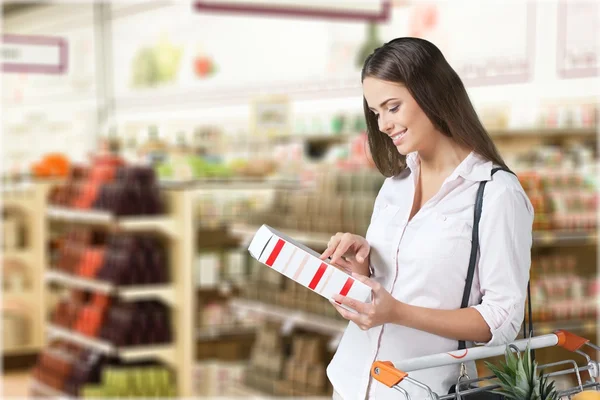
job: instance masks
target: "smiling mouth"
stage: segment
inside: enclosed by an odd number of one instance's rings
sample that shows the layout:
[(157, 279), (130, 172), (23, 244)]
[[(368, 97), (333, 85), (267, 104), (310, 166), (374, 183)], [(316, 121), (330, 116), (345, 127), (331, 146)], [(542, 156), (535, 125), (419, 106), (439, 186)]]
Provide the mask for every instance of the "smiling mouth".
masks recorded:
[(405, 129), (395, 134), (390, 136), (393, 142), (399, 141), (405, 135), (407, 131), (407, 129)]

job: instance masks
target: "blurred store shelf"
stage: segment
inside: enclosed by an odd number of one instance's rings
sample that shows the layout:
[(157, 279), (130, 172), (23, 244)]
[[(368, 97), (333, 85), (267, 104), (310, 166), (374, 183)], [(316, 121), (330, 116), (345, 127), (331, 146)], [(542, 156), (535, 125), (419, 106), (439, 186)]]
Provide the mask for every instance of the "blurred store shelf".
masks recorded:
[(564, 232), (540, 231), (538, 232), (534, 232), (533, 244), (538, 247), (551, 246), (557, 246), (564, 245), (562, 246), (579, 245), (596, 245), (598, 240), (597, 232)]
[(229, 389), (226, 394), (228, 396), (232, 396), (248, 398), (253, 399), (264, 399), (274, 397), (270, 395), (262, 392), (261, 392), (256, 389), (248, 387), (239, 383), (234, 383)]
[[(533, 242), (534, 246), (541, 247), (548, 246), (591, 245), (595, 245), (598, 239), (597, 232), (564, 232), (540, 231), (534, 233)], [(331, 235), (320, 233), (316, 233), (288, 230), (282, 230), (283, 233), (291, 237), (308, 246), (326, 247)], [(251, 238), (260, 227), (243, 224), (233, 224), (230, 228), (231, 234), (240, 237)]]
[(341, 133), (339, 134), (310, 134), (304, 135), (298, 134), (294, 134), (282, 136), (275, 136), (272, 140), (276, 142), (287, 142), (296, 141), (309, 142), (315, 144), (333, 144), (344, 143), (351, 139), (356, 137), (359, 134), (345, 133)]
[(107, 294), (116, 295), (121, 299), (127, 301), (135, 301), (155, 299), (161, 300), (169, 304), (174, 304), (174, 291), (173, 287), (167, 284), (163, 285), (140, 285), (118, 286), (108, 282), (81, 277), (76, 276), (56, 270), (51, 270), (46, 272), (45, 277), (47, 283), (52, 283), (61, 285), (69, 288), (80, 289)]
[(34, 257), (30, 250), (22, 250), (3, 250), (2, 256), (5, 260), (8, 259), (16, 261), (27, 265), (31, 265), (31, 261)]
[(597, 320), (592, 319), (588, 319), (586, 320), (567, 320), (561, 321), (539, 322), (534, 322), (534, 335), (540, 335), (549, 334), (559, 330), (564, 330), (582, 334), (596, 334), (598, 326)]
[(22, 302), (31, 304), (31, 302), (36, 299), (33, 297), (33, 293), (30, 289), (29, 291), (16, 292), (12, 292), (2, 291), (2, 299), (4, 303)]
[(28, 354), (35, 354), (40, 351), (40, 347), (35, 345), (27, 344), (23, 345), (7, 347), (2, 347), (2, 356), (8, 356)]
[(211, 340), (223, 338), (233, 338), (239, 336), (249, 335), (255, 333), (257, 328), (254, 326), (211, 326), (209, 327), (204, 327), (198, 328), (196, 338), (199, 340)]
[(30, 389), (35, 392), (48, 397), (62, 399), (69, 399), (74, 398), (67, 394), (51, 387), (33, 378), (31, 380)]
[(182, 189), (191, 190), (196, 189), (204, 191), (207, 190), (253, 190), (281, 188), (292, 188), (297, 186), (298, 182), (294, 180), (268, 179), (245, 177), (234, 177), (232, 178), (202, 178), (181, 180), (171, 179), (161, 179), (159, 183), (162, 188), (167, 189)]
[[(284, 234), (293, 238), (299, 242), (307, 246), (316, 246), (322, 248), (326, 248), (331, 236), (331, 235), (320, 233), (314, 233), (290, 230), (279, 230)], [(244, 238), (252, 238), (256, 232), (260, 227), (243, 224), (232, 224), (230, 228), (230, 232), (232, 235)]]
[(143, 361), (151, 359), (160, 360), (168, 364), (173, 365), (175, 359), (173, 346), (167, 344), (163, 344), (136, 346), (118, 347), (107, 341), (87, 336), (59, 326), (48, 324), (47, 329), (48, 335), (53, 338), (60, 339), (94, 350), (104, 354), (117, 356), (124, 361)]
[(556, 137), (561, 136), (586, 136), (595, 138), (598, 132), (595, 127), (585, 128), (571, 127), (573, 128), (551, 128), (539, 127), (541, 128), (503, 129), (489, 129), (488, 131), (491, 137), (507, 137), (512, 136), (516, 137), (533, 136), (546, 136), (544, 137), (552, 136)]
[(128, 232), (137, 232), (156, 231), (164, 233), (174, 237), (177, 233), (172, 218), (165, 216), (149, 216), (147, 215), (118, 217), (109, 212), (93, 210), (79, 210), (53, 206), (48, 206), (46, 215), (49, 219), (59, 221), (84, 224), (117, 227)]
[(240, 312), (253, 313), (264, 315), (265, 317), (281, 321), (289, 329), (294, 326), (298, 326), (329, 335), (335, 335), (343, 332), (347, 325), (347, 322), (339, 321), (318, 315), (295, 310), (260, 302), (243, 299), (232, 299), (229, 304), (233, 308)]

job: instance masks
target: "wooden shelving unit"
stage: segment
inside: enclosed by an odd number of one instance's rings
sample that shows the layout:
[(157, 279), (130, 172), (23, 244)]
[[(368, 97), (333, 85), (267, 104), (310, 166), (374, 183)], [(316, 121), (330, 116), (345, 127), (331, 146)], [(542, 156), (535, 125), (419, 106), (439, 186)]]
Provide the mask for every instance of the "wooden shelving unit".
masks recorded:
[(52, 184), (46, 183), (25, 183), (16, 185), (5, 185), (2, 189), (2, 201), (4, 210), (14, 210), (24, 217), (23, 223), (26, 227), (26, 247), (17, 249), (3, 249), (2, 261), (12, 260), (18, 262), (26, 267), (26, 274), (30, 284), (27, 290), (20, 292), (2, 292), (4, 307), (14, 304), (18, 304), (27, 310), (29, 335), (28, 342), (20, 346), (3, 348), (3, 356), (10, 356), (36, 353), (43, 347), (45, 316), (42, 304), (44, 304), (43, 276), (46, 266), (46, 221), (44, 217), (47, 193)]
[(101, 229), (146, 233), (155, 233), (165, 238), (168, 248), (171, 283), (163, 285), (149, 285), (121, 286), (102, 281), (75, 276), (56, 270), (51, 270), (41, 274), (46, 285), (59, 285), (63, 287), (99, 292), (113, 295), (124, 301), (133, 301), (157, 299), (170, 306), (173, 335), (173, 343), (137, 347), (117, 348), (111, 343), (50, 324), (45, 328), (48, 338), (60, 338), (103, 353), (115, 355), (124, 361), (160, 360), (172, 367), (176, 375), (178, 390), (178, 397), (192, 397), (192, 373), (195, 333), (193, 319), (193, 313), (195, 302), (193, 279), (191, 280), (194, 250), (192, 211), (192, 199), (189, 191), (163, 188), (162, 192), (168, 209), (165, 215), (153, 216), (117, 217), (106, 212), (68, 209), (50, 206), (42, 209), (40, 217), (41, 221), (88, 225), (96, 226)]

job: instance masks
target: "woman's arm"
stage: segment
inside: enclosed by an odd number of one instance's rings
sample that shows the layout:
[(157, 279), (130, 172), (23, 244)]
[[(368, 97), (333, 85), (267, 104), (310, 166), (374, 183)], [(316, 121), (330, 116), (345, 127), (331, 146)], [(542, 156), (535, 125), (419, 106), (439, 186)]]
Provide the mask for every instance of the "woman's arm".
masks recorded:
[(492, 336), (490, 328), (479, 312), (472, 308), (468, 308), (456, 310), (443, 310), (420, 307), (398, 302), (396, 309), (396, 319), (393, 323), (428, 332), (436, 335), (454, 339), (476, 342), (487, 342), (491, 340)]
[(336, 306), (338, 310), (345, 318), (353, 321), (364, 330), (386, 323), (395, 323), (448, 338), (492, 345), (502, 344), (514, 340), (523, 320), (526, 291), (529, 273), (532, 236), (533, 210), (529, 201), (523, 193), (516, 188), (501, 187), (496, 190), (484, 199), (484, 210), (480, 224), (480, 255), (478, 267), (482, 303), (465, 309), (453, 310), (439, 310), (408, 305), (397, 300), (376, 282), (365, 277), (354, 276), (373, 289), (373, 303), (361, 303), (351, 299), (335, 296), (334, 299), (354, 309), (359, 313), (353, 313)]
[(332, 303), (343, 317), (356, 323), (361, 329), (366, 330), (387, 323), (393, 323), (424, 331), (441, 336), (459, 340), (479, 342), (488, 342), (492, 336), (490, 328), (482, 316), (477, 310), (470, 308), (455, 310), (441, 310), (408, 305), (397, 300), (376, 281), (358, 274), (353, 274), (354, 278), (361, 281), (373, 289), (373, 301), (369, 303), (363, 303), (347, 297), (335, 295), (333, 299), (357, 311), (357, 313), (351, 312)]

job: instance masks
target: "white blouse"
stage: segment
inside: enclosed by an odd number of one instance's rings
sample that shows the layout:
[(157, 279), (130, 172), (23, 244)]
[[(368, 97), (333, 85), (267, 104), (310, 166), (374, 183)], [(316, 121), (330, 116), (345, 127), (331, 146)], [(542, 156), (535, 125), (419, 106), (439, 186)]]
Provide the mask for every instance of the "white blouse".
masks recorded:
[[(398, 176), (386, 179), (377, 197), (371, 221), (366, 237), (371, 247), (370, 261), (374, 279), (381, 283), (396, 299), (415, 306), (452, 310), (460, 308), (468, 268), (476, 193), (481, 181), (490, 181), (485, 187), (482, 216), (480, 222), (480, 250), (472, 287), (469, 304), (479, 312), (490, 327), (492, 338), (486, 345), (500, 345), (514, 340), (519, 332), (524, 315), (524, 309), (531, 257), (533, 208), (516, 176), (500, 170), (491, 178), (492, 163), (472, 152), (443, 183), (438, 193), (423, 205), (409, 223), (408, 219), (412, 206), (420, 163), (417, 153), (407, 155), (407, 169)], [(371, 364), (376, 360), (396, 362), (404, 359), (456, 350), (458, 345), (457, 341), (399, 325), (387, 324), (364, 331), (350, 321), (337, 351), (327, 370), (328, 377), (338, 395), (345, 399), (379, 399), (403, 399), (401, 393), (384, 385), (370, 377)], [(428, 385), (440, 395), (446, 394), (459, 375), (459, 365), (410, 372), (410, 376)], [(404, 381), (401, 385), (414, 398), (427, 398), (423, 390)], [(474, 362), (467, 365), (470, 378), (476, 377)]]

